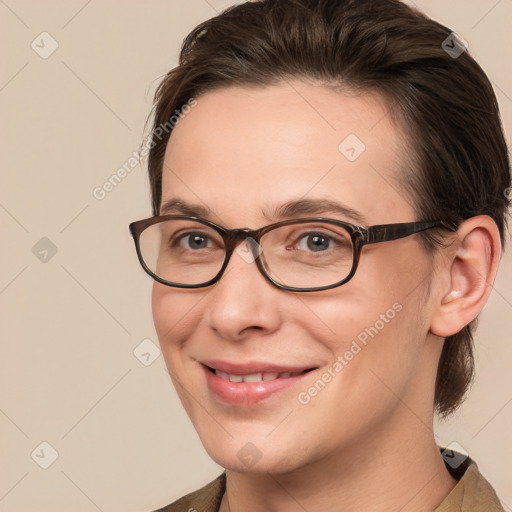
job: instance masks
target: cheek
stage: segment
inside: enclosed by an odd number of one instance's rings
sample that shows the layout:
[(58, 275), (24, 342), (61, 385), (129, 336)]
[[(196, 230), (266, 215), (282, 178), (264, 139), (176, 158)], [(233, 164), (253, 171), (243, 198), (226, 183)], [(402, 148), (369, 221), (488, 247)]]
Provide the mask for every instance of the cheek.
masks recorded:
[[(403, 296), (397, 292), (395, 294), (387, 293), (383, 297), (365, 296), (359, 291), (354, 291), (354, 294), (346, 294), (336, 300), (325, 299), (321, 302), (305, 304), (302, 313), (295, 316), (295, 323), (299, 323), (309, 339), (319, 342), (328, 350), (331, 361), (341, 361), (344, 366), (360, 367), (372, 363), (386, 361), (390, 348), (400, 343), (404, 346), (413, 338), (411, 314), (416, 309), (403, 304)], [(407, 331), (410, 337), (405, 339)]]
[(337, 315), (327, 304), (323, 309), (319, 303), (315, 311), (319, 317), (323, 317), (335, 333), (327, 335), (319, 330), (313, 332), (309, 323), (309, 334), (322, 342), (329, 351), (330, 362), (318, 378), (299, 391), (297, 417), (307, 425), (315, 417), (321, 418), (326, 440), (350, 439), (357, 432), (364, 433), (381, 422), (395, 410), (405, 395), (421, 357), (420, 332), (414, 332), (415, 309), (396, 301), (370, 304), (354, 297), (353, 301), (339, 301)]
[(197, 327), (198, 323), (197, 312), (199, 308), (196, 307), (200, 301), (201, 297), (197, 292), (185, 291), (168, 287), (159, 283), (155, 282), (152, 291), (152, 307), (153, 319), (160, 346), (165, 363), (173, 384), (185, 410), (192, 416), (194, 409), (188, 391), (190, 384), (185, 377), (187, 372), (182, 348)]
[(381, 376), (391, 388), (403, 388), (419, 359), (423, 343), (428, 332), (428, 309), (425, 303), (429, 278), (429, 268), (427, 264), (408, 261), (396, 256), (386, 261), (385, 251), (381, 251), (377, 264), (373, 265), (373, 254), (368, 254), (353, 280), (344, 287), (328, 291), (314, 299), (303, 299), (304, 308), (294, 318), (311, 339), (319, 340), (330, 353), (332, 363), (329, 370), (336, 375), (334, 388), (342, 387), (345, 393), (352, 390), (375, 396), (375, 389), (370, 394), (370, 388), (378, 384), (383, 394), (387, 391), (378, 381)]
[(194, 291), (186, 290), (174, 289), (156, 282), (155, 281), (152, 291), (152, 309), (154, 325), (159, 339), (162, 351), (166, 360), (178, 350), (192, 333), (197, 324), (196, 313), (198, 309), (197, 306), (201, 299), (202, 295)]

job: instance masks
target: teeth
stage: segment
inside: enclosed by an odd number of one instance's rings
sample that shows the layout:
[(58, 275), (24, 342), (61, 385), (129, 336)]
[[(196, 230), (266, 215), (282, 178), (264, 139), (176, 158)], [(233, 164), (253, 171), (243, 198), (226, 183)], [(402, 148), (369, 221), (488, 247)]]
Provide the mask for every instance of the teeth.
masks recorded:
[(246, 382), (258, 382), (263, 380), (262, 375), (262, 373), (255, 373), (257, 374), (252, 374), (243, 376), (243, 381)]
[(215, 370), (216, 375), (224, 379), (229, 381), (229, 375), (227, 373), (217, 370)]
[(275, 373), (271, 372), (265, 373), (259, 373), (244, 375), (234, 375), (223, 372), (219, 370), (215, 370), (215, 374), (225, 380), (232, 382), (257, 382), (274, 380), (278, 378), (287, 378), (295, 376), (303, 373), (302, 371), (290, 373), (291, 372)]

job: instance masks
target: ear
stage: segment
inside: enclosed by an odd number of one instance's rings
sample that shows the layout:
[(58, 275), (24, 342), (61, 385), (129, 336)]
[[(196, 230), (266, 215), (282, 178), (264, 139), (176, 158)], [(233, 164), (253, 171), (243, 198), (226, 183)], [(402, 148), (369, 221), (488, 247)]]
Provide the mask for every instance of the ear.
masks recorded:
[(491, 292), (501, 256), (501, 242), (498, 228), (495, 222), (488, 216), (483, 215), (469, 218), (460, 225), (453, 243), (446, 252), (451, 255), (447, 259), (442, 257), (442, 267), (441, 272), (446, 278), (439, 281), (443, 283), (433, 313), (430, 330), (434, 334), (441, 337), (454, 335), (476, 318), (486, 303)]

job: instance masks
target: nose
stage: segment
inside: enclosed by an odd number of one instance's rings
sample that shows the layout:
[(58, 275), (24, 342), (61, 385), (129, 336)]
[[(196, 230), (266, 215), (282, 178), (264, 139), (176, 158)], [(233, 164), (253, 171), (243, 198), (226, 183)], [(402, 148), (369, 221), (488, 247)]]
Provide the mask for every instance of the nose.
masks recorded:
[(208, 296), (209, 303), (207, 308), (209, 326), (223, 338), (233, 340), (240, 340), (250, 332), (259, 331), (259, 336), (273, 332), (278, 329), (281, 321), (278, 303), (283, 300), (284, 291), (280, 290), (272, 285), (260, 272), (255, 262), (255, 258), (259, 253), (260, 249), (257, 243), (251, 238), (247, 238), (237, 245), (221, 278), (213, 287)]

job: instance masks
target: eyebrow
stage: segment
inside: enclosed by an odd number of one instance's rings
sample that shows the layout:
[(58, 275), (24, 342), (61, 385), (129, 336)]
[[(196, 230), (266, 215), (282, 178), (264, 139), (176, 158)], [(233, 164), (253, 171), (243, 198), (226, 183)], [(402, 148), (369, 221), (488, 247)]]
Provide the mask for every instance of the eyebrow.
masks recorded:
[[(262, 212), (265, 218), (272, 222), (295, 217), (302, 215), (310, 215), (317, 216), (321, 214), (334, 214), (348, 219), (364, 226), (367, 222), (364, 216), (359, 212), (339, 202), (328, 199), (301, 199), (289, 201), (276, 207), (272, 212), (263, 210)], [(211, 209), (203, 205), (189, 203), (182, 199), (174, 197), (167, 200), (162, 203), (160, 210), (161, 215), (171, 214), (193, 216), (195, 217), (206, 218), (218, 217)]]

